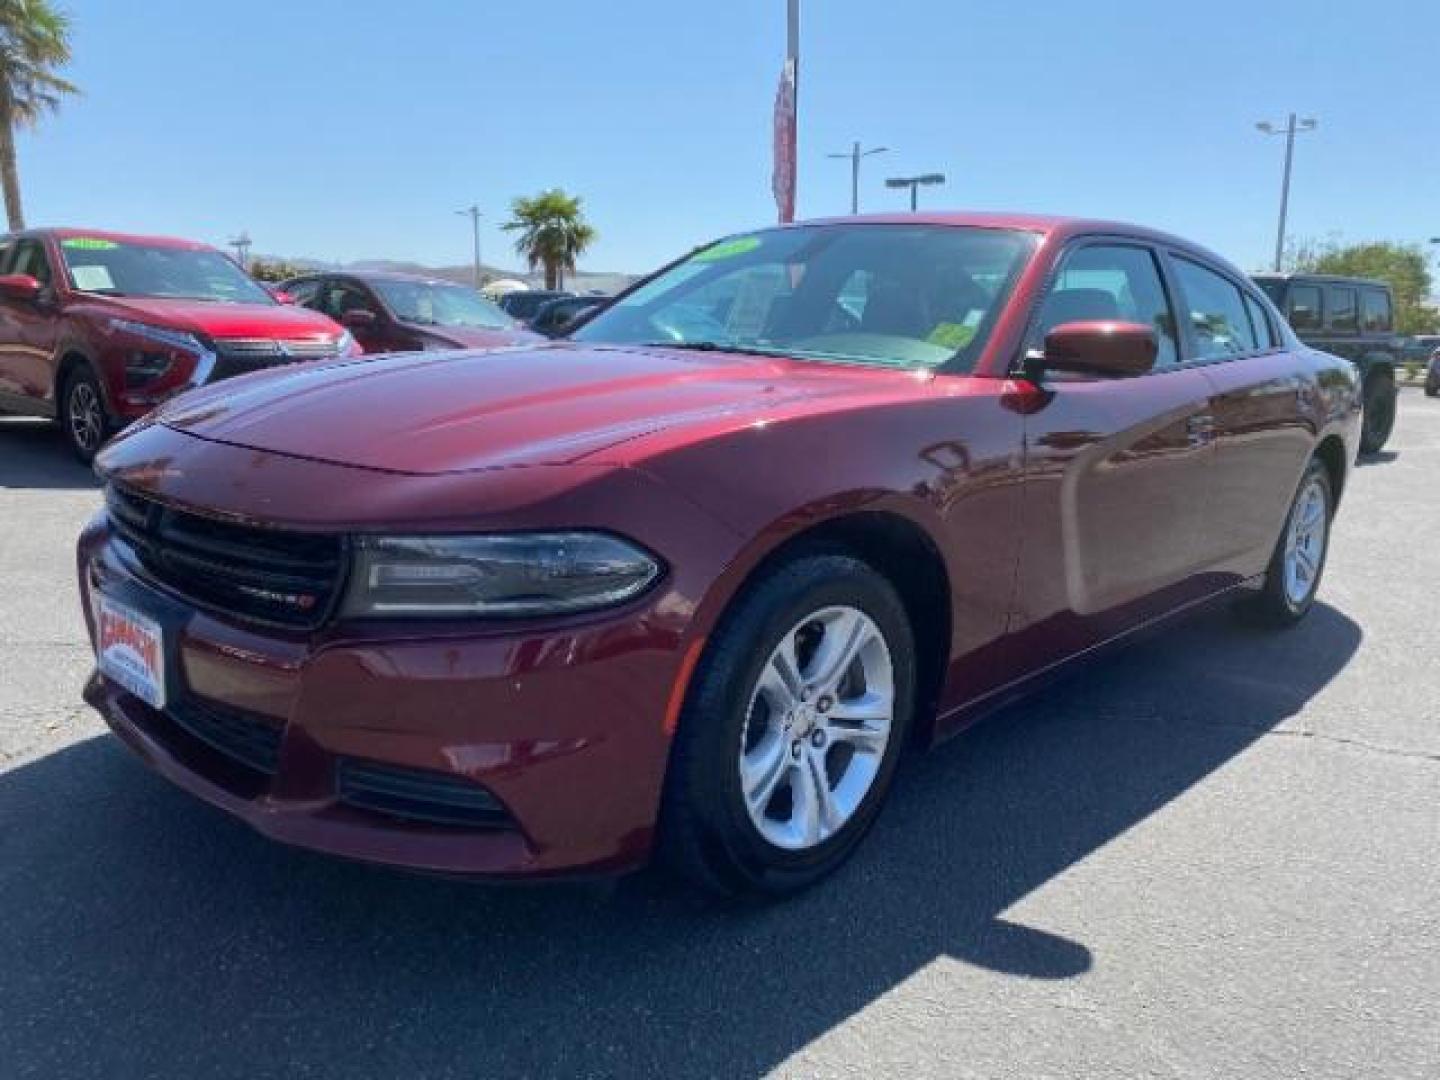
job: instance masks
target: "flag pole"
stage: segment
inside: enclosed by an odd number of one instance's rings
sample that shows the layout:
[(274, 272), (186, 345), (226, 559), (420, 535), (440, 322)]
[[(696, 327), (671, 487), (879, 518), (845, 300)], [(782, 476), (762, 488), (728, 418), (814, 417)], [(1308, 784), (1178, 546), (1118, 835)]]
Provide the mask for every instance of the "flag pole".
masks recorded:
[(798, 84), (800, 0), (787, 0), (787, 47), (786, 58), (776, 95), (774, 118), (774, 141), (772, 187), (781, 224), (791, 223), (795, 217), (798, 127)]

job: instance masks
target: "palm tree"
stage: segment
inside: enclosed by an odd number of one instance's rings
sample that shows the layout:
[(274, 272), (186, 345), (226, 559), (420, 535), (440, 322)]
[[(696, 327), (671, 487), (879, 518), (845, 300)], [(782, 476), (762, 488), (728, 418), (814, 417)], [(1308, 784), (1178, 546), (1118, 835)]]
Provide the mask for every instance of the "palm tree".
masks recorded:
[(24, 227), (14, 136), (15, 128), (33, 126), (43, 114), (56, 110), (63, 96), (79, 92), (76, 87), (53, 72), (70, 61), (69, 17), (52, 6), (49, 0), (0, 0), (0, 181), (10, 228), (15, 231)]
[(514, 247), (532, 269), (544, 267), (546, 289), (557, 289), (562, 285), (565, 272), (575, 270), (577, 259), (596, 238), (596, 231), (584, 220), (580, 197), (567, 195), (562, 189), (551, 189), (531, 198), (518, 197), (512, 201), (511, 220), (502, 225), (503, 229), (520, 233)]

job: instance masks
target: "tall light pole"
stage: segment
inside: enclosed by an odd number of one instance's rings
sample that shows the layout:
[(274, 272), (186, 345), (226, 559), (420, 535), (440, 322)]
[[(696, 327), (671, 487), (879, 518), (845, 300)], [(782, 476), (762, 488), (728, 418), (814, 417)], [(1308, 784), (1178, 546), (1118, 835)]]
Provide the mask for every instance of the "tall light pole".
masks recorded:
[(241, 268), (248, 271), (249, 267), (249, 252), (253, 242), (245, 229), (227, 242), (235, 249), (238, 262)]
[(473, 275), (474, 287), (478, 291), (482, 286), (480, 224), (480, 219), (483, 215), (476, 203), (466, 208), (454, 212), (459, 215), (471, 218), (473, 243)]
[(1313, 118), (1297, 119), (1296, 113), (1291, 112), (1283, 129), (1267, 121), (1256, 122), (1256, 128), (1266, 135), (1285, 135), (1286, 144), (1278, 227), (1273, 269), (1278, 273), (1282, 269), (1294, 144), (1296, 134), (1315, 130), (1318, 122)]
[(843, 153), (831, 153), (826, 156), (831, 159), (847, 159), (851, 161), (852, 182), (851, 215), (858, 215), (858, 200), (860, 165), (862, 158), (880, 154), (888, 151), (887, 147), (878, 147), (862, 151), (861, 142), (857, 141), (852, 144), (851, 152)]
[(894, 189), (909, 188), (910, 194), (910, 208), (912, 212), (918, 210), (918, 188), (922, 186), (940, 185), (946, 182), (945, 174), (931, 173), (910, 177), (894, 177), (886, 179), (886, 187)]

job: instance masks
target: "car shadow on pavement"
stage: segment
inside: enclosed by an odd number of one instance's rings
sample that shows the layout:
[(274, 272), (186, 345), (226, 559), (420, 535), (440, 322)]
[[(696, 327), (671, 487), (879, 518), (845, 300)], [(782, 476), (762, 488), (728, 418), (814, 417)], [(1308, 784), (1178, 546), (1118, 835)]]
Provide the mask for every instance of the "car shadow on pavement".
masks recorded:
[(0, 488), (21, 489), (78, 489), (99, 487), (99, 482), (92, 470), (76, 460), (66, 443), (59, 427), (49, 421), (0, 416)]
[(933, 961), (947, 957), (1022, 978), (1062, 979), (1085, 972), (1095, 960), (1086, 945), (1004, 918), (1010, 906), (1166, 805), (1297, 712), (1342, 670), (1361, 642), (1361, 629), (1335, 609), (1320, 604), (1302, 626), (1279, 636), (1241, 630), (1221, 611), (1143, 643), (906, 764), (887, 812), (849, 866), (818, 888), (782, 904), (703, 906), (654, 874), (607, 887), (489, 888), (350, 865), (277, 847), (151, 776), (112, 739), (97, 737), (0, 775), (0, 1056), (9, 1075), (495, 1075), (752, 1076), (773, 1067)]

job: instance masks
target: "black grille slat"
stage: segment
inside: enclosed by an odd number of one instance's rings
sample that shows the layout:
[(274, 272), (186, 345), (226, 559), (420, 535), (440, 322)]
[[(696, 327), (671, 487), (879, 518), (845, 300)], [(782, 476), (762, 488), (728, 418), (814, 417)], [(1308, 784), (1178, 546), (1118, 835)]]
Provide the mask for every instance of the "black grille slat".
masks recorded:
[(188, 733), (225, 756), (255, 771), (272, 777), (278, 772), (282, 731), (280, 727), (263, 719), (248, 714), (221, 709), (188, 698), (169, 707), (166, 712), (172, 721)]
[(219, 339), (215, 342), (216, 362), (208, 381), (212, 383), (241, 375), (304, 361), (331, 359), (338, 357), (336, 343), (327, 341), (251, 339)]
[(106, 492), (110, 521), (117, 536), (129, 546), (145, 571), (162, 585), (187, 598), (234, 615), (267, 623), (306, 628), (317, 626), (326, 617), (338, 594), (344, 567), (342, 539), (336, 536), (298, 533), (233, 524), (156, 503), (112, 484)]
[(344, 804), (405, 820), (464, 828), (513, 828), (513, 821), (500, 803), (488, 790), (463, 778), (421, 770), (344, 758), (337, 766), (337, 795)]

